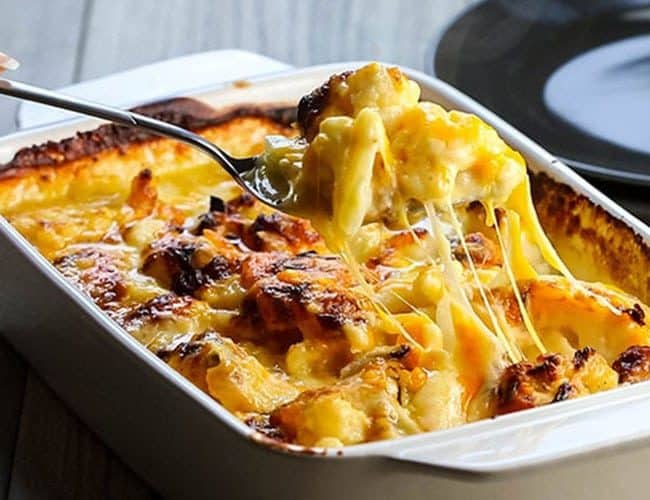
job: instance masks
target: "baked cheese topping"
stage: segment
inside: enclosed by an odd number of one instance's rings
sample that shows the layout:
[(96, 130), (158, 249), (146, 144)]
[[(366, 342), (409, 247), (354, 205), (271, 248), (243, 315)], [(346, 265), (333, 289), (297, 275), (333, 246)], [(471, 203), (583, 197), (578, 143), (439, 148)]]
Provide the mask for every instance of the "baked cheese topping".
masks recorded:
[[(548, 263), (570, 276), (540, 228), (530, 198), (525, 163), (522, 157), (503, 142), (494, 130), (474, 115), (453, 111), (448, 112), (435, 103), (419, 101), (419, 87), (395, 68), (387, 69), (378, 64), (371, 64), (329, 82), (327, 103), (311, 113), (318, 125), (318, 131), (308, 144), (283, 141), (269, 141), (264, 161), (265, 172), (278, 179), (284, 171), (291, 174), (285, 179), (292, 187), (284, 205), (289, 209), (311, 220), (331, 248), (354, 260), (349, 243), (366, 223), (379, 222), (394, 228), (409, 228), (419, 214), (428, 214), (432, 235), (438, 239), (438, 250), (434, 255), (441, 260), (450, 297), (473, 318), (478, 330), (487, 330), (471, 308), (450, 258), (446, 235), (439, 219), (444, 218), (450, 223), (465, 250), (465, 238), (456, 214), (456, 207), (478, 202), (482, 204), (488, 224), (493, 226), (504, 258), (503, 271), (513, 289), (525, 326), (541, 354), (547, 352), (528, 315), (516, 283), (516, 278), (534, 278), (537, 272), (515, 243), (512, 253), (507, 247), (497, 222), (496, 209), (503, 211), (504, 218), (519, 226), (512, 240), (526, 238), (534, 244)], [(471, 257), (468, 262), (472, 277), (489, 317), (489, 322), (510, 359), (517, 362), (522, 358), (519, 349), (504, 332), (488, 299)], [(302, 144), (302, 158), (297, 155)]]
[(235, 155), (247, 156), (268, 149), (256, 179), (285, 199), (295, 217), (269, 209), (241, 191), (224, 172), (188, 147), (160, 139), (51, 166), (32, 167), (14, 175), (0, 174), (0, 211), (68, 280), (88, 295), (105, 313), (148, 348), (258, 432), (276, 440), (308, 446), (336, 447), (448, 428), (482, 418), (581, 396), (650, 377), (650, 330), (645, 322), (646, 306), (624, 292), (605, 284), (577, 282), (566, 270), (541, 229), (531, 202), (524, 161), (478, 118), (419, 101), (419, 88), (396, 70), (373, 64), (352, 73), (334, 76), (326, 86), (305, 97), (298, 111), (303, 138), (293, 141), (294, 129), (260, 117), (243, 116), (203, 130), (202, 134)]

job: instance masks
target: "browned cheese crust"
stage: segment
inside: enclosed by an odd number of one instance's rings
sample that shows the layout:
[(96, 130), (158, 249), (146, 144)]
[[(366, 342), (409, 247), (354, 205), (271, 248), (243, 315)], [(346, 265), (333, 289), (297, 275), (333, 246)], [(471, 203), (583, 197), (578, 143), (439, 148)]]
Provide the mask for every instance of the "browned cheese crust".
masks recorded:
[(607, 373), (611, 377), (612, 376), (605, 360), (592, 348), (586, 347), (576, 351), (572, 359), (568, 359), (564, 356), (557, 354), (544, 355), (539, 357), (536, 364), (525, 362), (516, 363), (508, 367), (503, 374), (497, 390), (497, 414), (503, 414), (571, 399), (598, 391), (603, 383), (603, 375)]
[(532, 191), (536, 209), (543, 227), (565, 262), (578, 278), (590, 281), (600, 281), (614, 284), (639, 298), (646, 303), (650, 300), (650, 250), (641, 237), (628, 226), (566, 185), (558, 183), (543, 173), (531, 174)]
[[(43, 144), (31, 146), (18, 151), (12, 160), (4, 165), (0, 165), (0, 180), (23, 175), (38, 167), (62, 165), (69, 162), (95, 156), (104, 151), (117, 149), (123, 151), (129, 146), (143, 143), (158, 139), (156, 136), (140, 129), (113, 124), (107, 124), (86, 132), (80, 132), (74, 137), (57, 141), (49, 141)], [(132, 111), (180, 126), (189, 130), (198, 131), (226, 123), (236, 118), (253, 117), (272, 121), (284, 127), (289, 127), (295, 118), (295, 111), (290, 107), (238, 106), (230, 109), (216, 110), (195, 100), (187, 98), (176, 98), (149, 105), (133, 108)]]
[(313, 139), (317, 133), (321, 122), (325, 116), (323, 112), (331, 103), (335, 98), (332, 94), (332, 89), (336, 88), (340, 83), (345, 81), (352, 72), (348, 71), (333, 75), (328, 81), (308, 94), (302, 97), (299, 103), (297, 111), (297, 123), (304, 137), (309, 141)]
[(632, 346), (622, 353), (614, 362), (612, 366), (614, 370), (619, 374), (619, 383), (634, 383), (650, 379), (650, 346)]

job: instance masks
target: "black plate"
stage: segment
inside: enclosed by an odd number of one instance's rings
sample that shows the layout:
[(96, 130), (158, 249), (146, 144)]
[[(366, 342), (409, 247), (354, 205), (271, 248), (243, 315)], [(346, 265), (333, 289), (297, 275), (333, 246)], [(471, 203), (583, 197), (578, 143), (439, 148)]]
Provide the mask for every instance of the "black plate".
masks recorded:
[(433, 73), (468, 94), (534, 139), (574, 168), (588, 175), (621, 182), (650, 185), (650, 0), (487, 0), (466, 10), (446, 29), (435, 47)]

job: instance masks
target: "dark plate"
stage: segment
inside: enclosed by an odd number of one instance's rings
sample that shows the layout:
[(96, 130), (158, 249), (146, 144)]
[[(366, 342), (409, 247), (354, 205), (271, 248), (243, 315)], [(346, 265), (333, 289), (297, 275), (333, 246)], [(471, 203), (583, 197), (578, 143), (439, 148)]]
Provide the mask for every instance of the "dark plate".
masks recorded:
[(621, 182), (650, 185), (650, 0), (608, 1), (594, 0), (488, 0), (467, 9), (446, 29), (435, 47), (433, 73), (468, 94), (534, 139), (574, 168), (588, 175)]

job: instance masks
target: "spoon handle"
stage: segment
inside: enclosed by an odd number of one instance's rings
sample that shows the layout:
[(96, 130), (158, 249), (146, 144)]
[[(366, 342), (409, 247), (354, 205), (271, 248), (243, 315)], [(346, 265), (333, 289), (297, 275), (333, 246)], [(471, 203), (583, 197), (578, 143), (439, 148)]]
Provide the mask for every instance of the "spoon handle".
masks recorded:
[(181, 141), (204, 152), (220, 163), (223, 168), (241, 185), (245, 187), (236, 167), (237, 161), (211, 142), (200, 136), (180, 127), (146, 116), (121, 109), (92, 102), (12, 80), (0, 78), (0, 94), (31, 101), (106, 120), (123, 125), (141, 128), (157, 135), (164, 136)]

